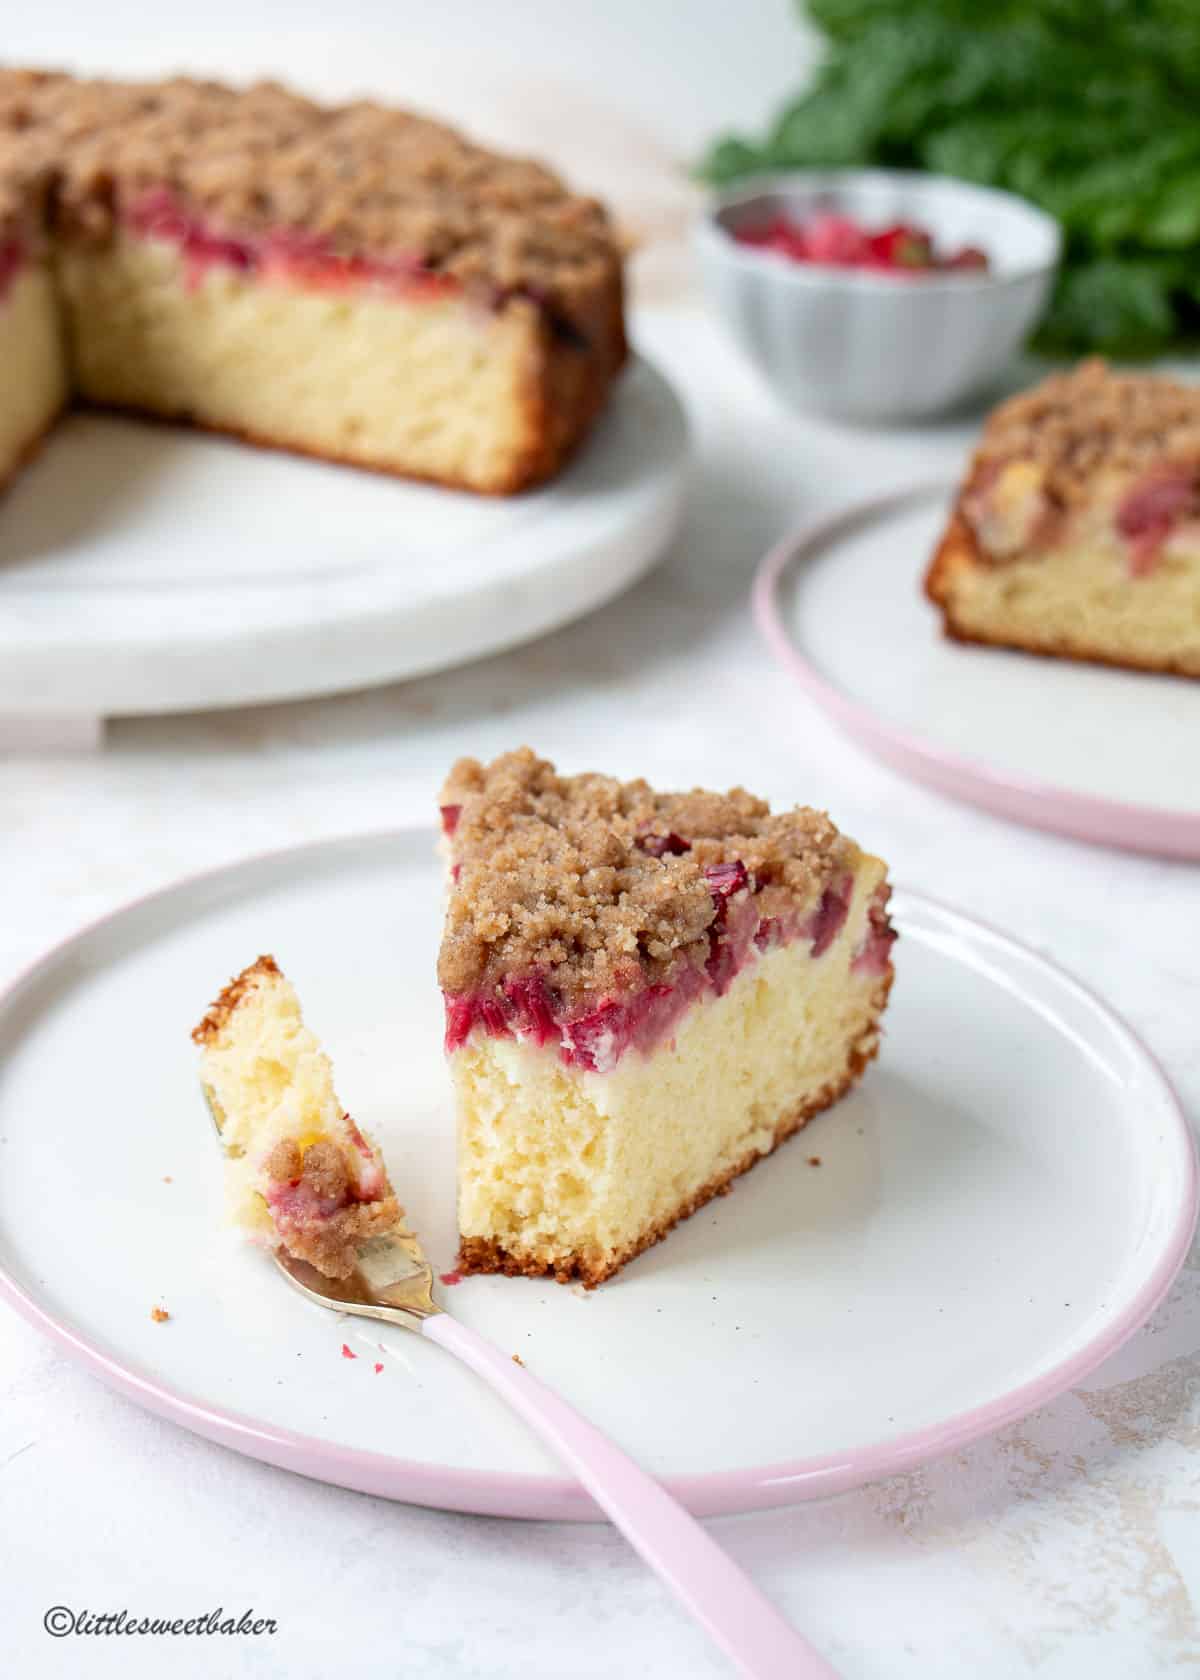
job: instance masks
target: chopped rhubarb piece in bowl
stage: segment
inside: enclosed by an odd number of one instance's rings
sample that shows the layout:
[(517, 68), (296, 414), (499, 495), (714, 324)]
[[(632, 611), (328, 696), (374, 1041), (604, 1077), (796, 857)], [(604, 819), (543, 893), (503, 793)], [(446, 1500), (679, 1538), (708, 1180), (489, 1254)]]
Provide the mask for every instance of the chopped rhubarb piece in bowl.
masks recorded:
[(902, 277), (920, 273), (932, 274), (967, 269), (987, 271), (989, 263), (986, 253), (975, 246), (939, 253), (928, 230), (900, 221), (874, 233), (849, 216), (821, 210), (802, 222), (791, 221), (786, 215), (775, 216), (764, 228), (752, 226), (734, 228), (734, 238), (741, 244), (773, 251), (794, 261), (834, 267), (868, 269), (877, 273), (893, 273)]
[(851, 169), (776, 174), (717, 194), (695, 227), (697, 253), (708, 296), (744, 350), (786, 405), (862, 420), (889, 421), (938, 414), (989, 389), (1008, 366), (1046, 304), (1060, 255), (1061, 233), (1052, 218), (1014, 195), (939, 176), (896, 171)]

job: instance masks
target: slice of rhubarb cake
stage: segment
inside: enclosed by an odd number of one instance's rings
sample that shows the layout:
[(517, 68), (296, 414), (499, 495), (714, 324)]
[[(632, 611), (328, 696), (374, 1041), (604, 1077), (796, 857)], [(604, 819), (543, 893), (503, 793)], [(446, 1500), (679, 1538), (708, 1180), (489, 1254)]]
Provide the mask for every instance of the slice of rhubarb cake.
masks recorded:
[(1094, 359), (1005, 403), (992, 414), (924, 584), (951, 637), (1069, 658), (1200, 677), (1200, 388), (1148, 374), (1116, 374)]
[(776, 813), (745, 791), (669, 793), (595, 774), (565, 777), (526, 748), (484, 765), (463, 759), (452, 770), (440, 803), (452, 877), (438, 974), (445, 998), (447, 1050), (459, 1106), (459, 1215), (462, 1269), (602, 1282), (848, 1090), (874, 1056), (893, 973), (885, 865), (840, 834), (826, 815), (806, 808)]
[(335, 1093), (330, 1062), (303, 1021), (298, 996), (270, 956), (263, 956), (229, 983), (191, 1035), (201, 1049), (201, 1082), (225, 1149), (227, 1209), (230, 1221), (262, 1244), (282, 1247), (330, 1277), (347, 1277), (354, 1269), (360, 1244), (399, 1225), (402, 1216), (378, 1150), (344, 1110)]

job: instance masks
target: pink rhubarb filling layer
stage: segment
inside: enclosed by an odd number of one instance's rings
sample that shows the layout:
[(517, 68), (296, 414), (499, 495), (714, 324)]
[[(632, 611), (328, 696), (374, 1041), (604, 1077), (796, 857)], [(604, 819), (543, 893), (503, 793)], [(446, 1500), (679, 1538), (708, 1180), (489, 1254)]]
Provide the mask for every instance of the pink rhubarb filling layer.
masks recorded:
[(184, 257), (188, 287), (197, 287), (213, 267), (222, 267), (267, 280), (274, 280), (309, 289), (340, 292), (370, 285), (398, 295), (433, 297), (451, 294), (460, 289), (456, 278), (431, 271), (418, 255), (377, 257), (339, 255), (322, 237), (283, 227), (265, 234), (235, 234), (219, 229), (181, 205), (167, 189), (157, 189), (138, 199), (124, 214), (125, 224), (135, 235), (174, 243)]
[[(448, 1054), (461, 1048), (474, 1031), (556, 1048), (564, 1065), (606, 1074), (632, 1049), (647, 1055), (673, 1039), (680, 1019), (693, 1004), (705, 996), (723, 996), (739, 973), (769, 950), (804, 940), (810, 941), (812, 958), (821, 958), (841, 932), (849, 911), (853, 882), (849, 875), (827, 887), (814, 911), (793, 917), (759, 917), (750, 877), (741, 862), (718, 866), (706, 872), (717, 908), (704, 965), (684, 965), (670, 983), (655, 984), (603, 1001), (584, 1011), (570, 1011), (542, 974), (516, 976), (486, 994), (444, 994), (446, 1017), (445, 1047)], [(895, 935), (886, 912), (890, 888), (883, 884), (873, 897), (865, 937), (852, 959), (853, 973), (879, 977), (887, 971)]]
[(532, 284), (504, 287), (482, 281), (465, 286), (458, 277), (432, 269), (419, 252), (372, 256), (339, 254), (326, 239), (298, 229), (281, 228), (262, 234), (237, 233), (214, 225), (184, 205), (165, 187), (144, 194), (122, 212), (123, 222), (134, 235), (174, 243), (185, 260), (185, 282), (190, 290), (199, 287), (210, 270), (222, 267), (253, 277), (308, 290), (337, 293), (371, 289), (411, 301), (430, 301), (457, 294), (469, 295), (483, 310), (498, 311), (511, 299), (520, 298), (533, 305), (557, 340), (580, 349), (587, 348), (587, 336), (559, 312), (552, 299)]

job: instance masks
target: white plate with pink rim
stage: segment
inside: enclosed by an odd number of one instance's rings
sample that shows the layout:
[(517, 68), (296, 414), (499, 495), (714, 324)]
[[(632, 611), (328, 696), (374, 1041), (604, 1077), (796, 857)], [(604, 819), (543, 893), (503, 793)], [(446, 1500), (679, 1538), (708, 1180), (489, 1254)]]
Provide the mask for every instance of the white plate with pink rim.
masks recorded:
[(608, 407), (576, 458), (554, 482), (512, 498), (471, 495), (252, 447), (219, 437), (86, 413), (70, 415), (0, 503), (0, 720), (62, 720), (252, 704), (370, 686), (450, 666), (527, 641), (590, 610), (632, 584), (667, 548), (681, 512), (690, 447), (684, 412), (670, 384), (638, 357), (619, 379)]
[(942, 636), (940, 614), (922, 595), (923, 576), (946, 517), (951, 486), (938, 484), (855, 502), (782, 540), (763, 560), (754, 587), (755, 614), (770, 646), (817, 704), (866, 749), (922, 783), (1013, 820), (1077, 838), (1172, 857), (1200, 859), (1200, 681), (1088, 665), (953, 642)]
[[(1196, 1214), (1196, 1168), (1190, 1134), (1164, 1075), (1127, 1027), (1090, 992), (1034, 952), (915, 892), (896, 892), (897, 975), (882, 1054), (856, 1092), (595, 1293), (538, 1280), (473, 1277), (440, 1292), (447, 1308), (521, 1358), (703, 1515), (769, 1506), (835, 1493), (963, 1445), (1052, 1399), (1111, 1354), (1156, 1308), (1186, 1252)], [(101, 921), (53, 951), (0, 998), (0, 1296), (133, 1401), (258, 1459), (340, 1485), (428, 1505), (512, 1516), (594, 1519), (596, 1507), (490, 1391), (434, 1345), (390, 1327), (335, 1316), (288, 1290), (267, 1257), (220, 1229), (220, 1160), (199, 1094), (189, 1030), (219, 983), (261, 951), (273, 951), (297, 985), (308, 1016), (334, 1058), (342, 1099), (383, 1144), (393, 1178), (437, 1270), (451, 1273), (455, 1259), (453, 1121), (441, 1051), (442, 1009), (433, 976), (442, 894), (431, 831), (396, 831), (274, 853), (183, 882)]]

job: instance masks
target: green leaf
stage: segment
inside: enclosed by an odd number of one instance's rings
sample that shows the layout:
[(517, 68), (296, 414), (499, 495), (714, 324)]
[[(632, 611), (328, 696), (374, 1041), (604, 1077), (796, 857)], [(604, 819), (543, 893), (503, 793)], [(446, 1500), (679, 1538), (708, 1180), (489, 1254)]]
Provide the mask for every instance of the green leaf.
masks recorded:
[(870, 164), (928, 168), (1014, 191), (1047, 209), (1064, 224), (1068, 250), (1048, 329), (1058, 340), (1081, 347), (1154, 346), (1193, 326), (1200, 256), (1200, 5), (1196, 0), (960, 0), (809, 0), (804, 15), (825, 33), (828, 50), (810, 86), (780, 112), (761, 140), (726, 139), (710, 152), (704, 168), (711, 179), (728, 180), (755, 169)]
[(1120, 355), (1144, 355), (1165, 347), (1178, 332), (1179, 317), (1175, 294), (1182, 278), (1178, 265), (1168, 261), (1104, 258), (1076, 264), (1063, 273), (1050, 311), (1038, 336), (1041, 344), (1065, 348), (1093, 348)]
[(1142, 238), (1147, 245), (1168, 249), (1182, 249), (1200, 245), (1200, 158), (1193, 167), (1164, 183), (1142, 227)]
[(705, 179), (717, 185), (726, 184), (765, 167), (762, 150), (735, 136), (729, 136), (716, 140), (699, 167), (698, 173)]

